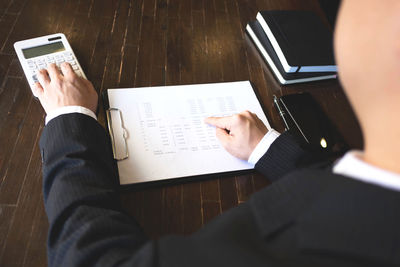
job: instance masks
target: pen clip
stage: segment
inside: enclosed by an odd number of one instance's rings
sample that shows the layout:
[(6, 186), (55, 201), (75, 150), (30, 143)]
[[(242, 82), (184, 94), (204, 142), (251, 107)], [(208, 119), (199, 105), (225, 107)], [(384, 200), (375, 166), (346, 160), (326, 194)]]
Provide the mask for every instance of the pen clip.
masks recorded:
[(303, 137), (307, 143), (311, 143), (310, 142), (304, 133), (300, 126), (294, 118), (290, 111), (287, 107), (285, 103), (282, 101), (280, 101), (284, 108), (288, 113), (289, 116), (291, 120), (295, 125), (298, 130)]
[[(114, 160), (115, 158), (117, 161), (121, 161), (128, 158), (129, 156), (128, 151), (127, 140), (126, 140), (128, 136), (126, 129), (124, 127), (122, 117), (122, 113), (119, 109), (115, 108), (109, 108), (106, 112), (108, 127), (110, 134), (112, 146)], [(122, 137), (124, 141), (124, 143), (125, 151), (124, 153), (120, 158), (117, 154), (116, 140), (114, 132), (112, 118), (112, 113), (114, 112), (118, 112), (120, 125), (121, 127), (122, 133)]]
[(289, 130), (290, 129), (285, 117), (286, 115), (286, 114), (282, 108), (279, 103), (279, 99), (275, 96), (277, 95), (273, 95), (273, 101), (277, 110), (279, 115), (283, 121), (285, 126), (285, 130)]

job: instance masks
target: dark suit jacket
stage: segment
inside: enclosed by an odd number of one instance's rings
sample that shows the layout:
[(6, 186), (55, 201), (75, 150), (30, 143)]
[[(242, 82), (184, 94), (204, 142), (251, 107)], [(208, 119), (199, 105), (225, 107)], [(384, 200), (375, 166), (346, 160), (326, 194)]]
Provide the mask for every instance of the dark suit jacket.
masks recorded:
[(43, 161), (45, 207), (50, 224), (48, 240), (48, 261), (51, 266), (268, 266), (400, 266), (400, 193), (357, 181), (345, 176), (332, 174), (330, 167), (323, 164), (305, 167), (312, 157), (287, 133), (281, 135), (256, 165), (256, 169), (275, 182), (252, 196), (249, 201), (221, 215), (191, 236), (169, 236), (153, 241), (146, 239), (136, 221), (122, 211), (115, 191), (117, 187), (117, 168), (113, 159), (108, 136), (102, 127), (90, 117), (79, 114), (61, 115), (50, 121), (43, 131), (40, 144)]

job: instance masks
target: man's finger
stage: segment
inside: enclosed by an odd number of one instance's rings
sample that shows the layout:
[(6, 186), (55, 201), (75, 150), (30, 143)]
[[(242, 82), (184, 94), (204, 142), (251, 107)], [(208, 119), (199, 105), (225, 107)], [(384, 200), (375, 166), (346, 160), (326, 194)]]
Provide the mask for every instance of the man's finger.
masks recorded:
[(56, 64), (53, 63), (49, 65), (47, 69), (48, 72), (51, 80), (60, 79), (61, 77), (61, 73)]
[(216, 128), (216, 136), (217, 138), (220, 142), (223, 147), (226, 148), (229, 146), (229, 143), (232, 137), (225, 129), (220, 128)]
[(37, 75), (37, 77), (41, 85), (41, 88), (42, 86), (47, 87), (50, 82), (50, 78), (49, 78), (47, 70), (43, 69), (39, 70), (39, 71)]
[(70, 64), (66, 62), (65, 62), (61, 64), (61, 70), (65, 78), (66, 77), (68, 79), (72, 78), (72, 76), (73, 78), (75, 74), (76, 75)]
[(231, 130), (231, 122), (232, 116), (228, 116), (230, 117), (209, 117), (205, 118), (204, 122), (211, 125), (215, 126), (222, 129)]
[(39, 100), (42, 96), (44, 92), (44, 90), (40, 83), (38, 82), (36, 82), (33, 87), (32, 89), (34, 96), (39, 98)]

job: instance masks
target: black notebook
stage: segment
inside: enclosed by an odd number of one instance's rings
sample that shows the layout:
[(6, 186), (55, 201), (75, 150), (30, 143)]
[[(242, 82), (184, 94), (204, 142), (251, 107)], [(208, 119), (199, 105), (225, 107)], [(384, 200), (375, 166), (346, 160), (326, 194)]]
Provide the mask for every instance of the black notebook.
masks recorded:
[(246, 30), (250, 37), (253, 41), (260, 52), (281, 84), (289, 84), (307, 82), (329, 79), (333, 79), (337, 77), (336, 73), (334, 72), (329, 73), (325, 72), (316, 72), (304, 73), (300, 72), (294, 73), (286, 73), (283, 68), (276, 53), (258, 21), (254, 21), (247, 24)]
[(334, 60), (333, 51), (333, 33), (326, 27), (318, 16), (312, 12), (308, 11), (262, 11), (257, 14), (257, 20), (260, 24), (268, 37), (283, 67), (284, 71), (288, 73), (297, 72), (336, 72), (337, 70)]

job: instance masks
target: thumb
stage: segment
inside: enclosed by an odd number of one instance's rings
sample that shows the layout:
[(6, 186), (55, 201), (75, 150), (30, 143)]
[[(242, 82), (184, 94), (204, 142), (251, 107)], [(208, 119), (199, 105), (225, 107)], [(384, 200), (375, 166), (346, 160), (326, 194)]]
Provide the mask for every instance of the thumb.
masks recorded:
[(32, 88), (33, 95), (36, 97), (40, 99), (42, 96), (44, 92), (44, 90), (40, 83), (38, 82), (36, 82)]
[(225, 129), (220, 128), (216, 128), (216, 136), (217, 138), (220, 142), (222, 146), (226, 149), (228, 147), (232, 137)]

